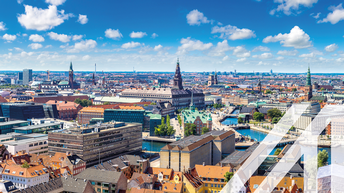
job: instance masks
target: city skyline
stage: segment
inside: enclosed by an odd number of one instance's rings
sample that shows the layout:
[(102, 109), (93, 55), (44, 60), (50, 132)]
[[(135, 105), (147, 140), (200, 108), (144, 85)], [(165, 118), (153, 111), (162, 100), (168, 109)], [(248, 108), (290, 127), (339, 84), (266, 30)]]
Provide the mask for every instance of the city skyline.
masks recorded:
[(258, 0), (231, 1), (227, 2), (223, 1), (217, 4), (211, 3), (201, 3), (177, 1), (162, 3), (158, 1), (140, 2), (122, 2), (102, 1), (102, 4), (90, 1), (52, 0), (19, 0), (1, 2), (0, 10), (0, 33), (2, 44), (0, 51), (1, 65), (2, 70), (20, 70), (28, 67), (36, 71), (64, 71), (68, 68), (69, 62), (73, 61), (75, 71), (93, 71), (96, 62), (100, 71), (130, 71), (134, 68), (138, 71), (174, 72), (176, 58), (180, 58), (182, 71), (189, 72), (217, 71), (258, 72), (269, 72), (272, 68), (273, 72), (298, 73), (305, 73), (309, 63), (313, 73), (332, 73), (344, 70), (341, 65), (344, 60), (343, 35), (340, 24), (344, 18), (340, 15), (344, 12), (341, 2), (336, 0), (330, 2), (314, 0), (307, 0), (300, 2), (288, 0), (270, 2)]

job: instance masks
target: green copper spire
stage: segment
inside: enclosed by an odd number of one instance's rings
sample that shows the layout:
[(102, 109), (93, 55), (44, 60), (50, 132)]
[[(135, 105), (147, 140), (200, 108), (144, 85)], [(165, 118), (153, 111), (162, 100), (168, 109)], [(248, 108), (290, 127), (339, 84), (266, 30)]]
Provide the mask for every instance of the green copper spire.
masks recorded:
[(72, 62), (70, 62), (70, 67), (69, 71), (73, 71)]
[(311, 80), (310, 67), (308, 67), (307, 77), (306, 82), (306, 86), (311, 86)]

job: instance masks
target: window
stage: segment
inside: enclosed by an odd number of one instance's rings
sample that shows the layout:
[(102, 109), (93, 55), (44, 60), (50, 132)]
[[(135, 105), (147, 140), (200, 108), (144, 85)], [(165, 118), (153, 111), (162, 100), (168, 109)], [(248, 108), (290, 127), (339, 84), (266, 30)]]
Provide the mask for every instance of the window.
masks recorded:
[(211, 187), (213, 187), (213, 184), (211, 184)]

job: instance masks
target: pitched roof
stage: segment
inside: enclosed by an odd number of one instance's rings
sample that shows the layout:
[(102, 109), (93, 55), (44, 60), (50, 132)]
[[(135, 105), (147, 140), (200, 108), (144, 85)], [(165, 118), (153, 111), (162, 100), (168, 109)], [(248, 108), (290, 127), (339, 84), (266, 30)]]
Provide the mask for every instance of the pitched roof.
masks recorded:
[[(84, 193), (87, 186), (88, 185), (90, 185), (90, 182), (88, 180), (73, 178), (66, 178), (62, 177), (61, 179), (63, 186), (63, 190), (66, 192), (80, 193)], [(91, 189), (94, 190), (93, 188)], [(94, 192), (96, 191), (92, 191)]]
[(122, 172), (112, 171), (101, 170), (93, 169), (88, 168), (76, 176), (76, 178), (81, 179), (85, 179), (93, 181), (104, 182), (109, 183), (116, 184), (119, 179)]
[(211, 178), (220, 178), (218, 179), (224, 178), (225, 173), (231, 171), (231, 168), (229, 167), (214, 166), (208, 165), (205, 166), (201, 165), (195, 165), (195, 168), (199, 176), (199, 177), (204, 178), (202, 177)]

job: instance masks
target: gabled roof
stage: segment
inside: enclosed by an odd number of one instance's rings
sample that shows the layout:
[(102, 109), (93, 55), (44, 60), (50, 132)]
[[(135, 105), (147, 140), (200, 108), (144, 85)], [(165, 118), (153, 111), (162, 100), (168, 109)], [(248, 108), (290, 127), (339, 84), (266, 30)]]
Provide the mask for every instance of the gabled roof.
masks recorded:
[(109, 183), (116, 184), (119, 179), (122, 172), (112, 171), (101, 170), (93, 169), (88, 168), (76, 176), (79, 179), (85, 179), (93, 181), (104, 182)]

